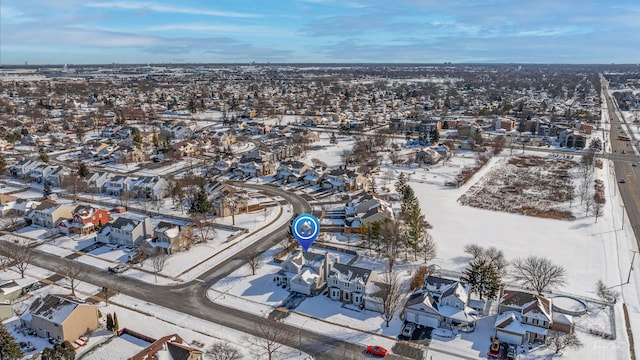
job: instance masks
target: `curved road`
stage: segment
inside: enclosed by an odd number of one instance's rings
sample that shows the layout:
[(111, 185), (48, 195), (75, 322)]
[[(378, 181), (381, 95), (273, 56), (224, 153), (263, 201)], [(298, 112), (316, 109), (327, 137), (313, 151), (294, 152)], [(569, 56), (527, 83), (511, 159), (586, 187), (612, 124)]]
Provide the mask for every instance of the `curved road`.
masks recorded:
[[(264, 320), (262, 317), (213, 303), (207, 297), (207, 290), (215, 283), (246, 263), (239, 255), (225, 261), (199, 276), (195, 281), (175, 286), (160, 286), (139, 281), (134, 279), (108, 273), (87, 265), (82, 281), (116, 290), (123, 294), (222, 325), (246, 333), (260, 337), (260, 331), (256, 329), (258, 324)], [(362, 358), (366, 358), (361, 347), (327, 336), (282, 323), (282, 330), (286, 335), (281, 342), (290, 347), (302, 350), (317, 359)], [(293, 205), (294, 211), (298, 213), (307, 212), (311, 210), (307, 202), (299, 196), (271, 186), (244, 184), (242, 186), (263, 191), (273, 196), (280, 196)], [(251, 248), (252, 253), (261, 253), (272, 247), (287, 235), (289, 224), (288, 222), (254, 244)], [(69, 260), (38, 251), (32, 264), (64, 275), (64, 264)], [(390, 359), (401, 359), (401, 357), (390, 355)], [(7, 246), (13, 246), (6, 242)]]

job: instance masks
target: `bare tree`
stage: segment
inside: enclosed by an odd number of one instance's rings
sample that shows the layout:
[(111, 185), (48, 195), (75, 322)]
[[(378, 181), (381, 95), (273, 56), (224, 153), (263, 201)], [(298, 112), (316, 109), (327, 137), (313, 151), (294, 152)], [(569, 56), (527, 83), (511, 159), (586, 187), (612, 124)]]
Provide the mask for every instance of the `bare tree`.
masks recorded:
[(497, 136), (493, 138), (492, 144), (493, 150), (493, 154), (496, 155), (500, 154), (504, 148), (506, 144), (506, 138), (503, 136)]
[(424, 230), (423, 241), (421, 250), (423, 254), (425, 265), (429, 261), (435, 259), (437, 252), (437, 245), (431, 234)]
[(75, 297), (75, 290), (78, 283), (85, 273), (86, 269), (82, 264), (73, 260), (67, 260), (64, 265), (63, 272), (64, 277), (68, 280), (71, 290), (71, 295)]
[(551, 331), (547, 338), (547, 343), (548, 347), (554, 351), (554, 354), (560, 354), (561, 351), (566, 348), (572, 348), (576, 349), (582, 347), (583, 345), (577, 336), (573, 333), (568, 333), (568, 334), (556, 331)]
[(595, 222), (597, 223), (599, 217), (601, 217), (604, 213), (604, 204), (597, 202), (595, 202), (591, 210), (592, 215), (595, 217)]
[(208, 215), (203, 213), (193, 213), (192, 216), (193, 220), (193, 224), (197, 227), (200, 233), (201, 242), (205, 243), (208, 241), (211, 230), (212, 231), (213, 227), (208, 218)]
[(512, 262), (513, 271), (512, 276), (515, 281), (531, 288), (540, 294), (547, 288), (561, 285), (565, 283), (566, 271), (562, 266), (554, 264), (546, 258), (535, 256), (530, 256), (526, 258), (518, 258)]
[(393, 272), (389, 272), (382, 275), (381, 282), (375, 283), (379, 288), (378, 292), (374, 293), (374, 296), (379, 298), (380, 302), (379, 306), (387, 327), (395, 314), (399, 308), (403, 296), (402, 285), (400, 280), (397, 274)]
[(241, 354), (237, 348), (225, 342), (216, 342), (206, 349), (205, 354), (207, 359), (214, 360), (239, 360), (243, 358), (242, 354)]
[(159, 254), (152, 257), (151, 258), (152, 264), (154, 271), (155, 281), (157, 284), (157, 274), (164, 268), (168, 255), (166, 254)]
[(27, 246), (17, 245), (12, 245), (9, 249), (8, 255), (11, 259), (13, 261), (13, 265), (20, 274), (23, 279), (27, 268), (30, 265), (35, 256), (34, 251)]
[(10, 258), (10, 253), (9, 249), (5, 246), (0, 246), (0, 266), (4, 271), (8, 271), (7, 270), (12, 261), (11, 256)]
[(250, 251), (250, 249), (245, 249), (243, 252), (242, 257), (250, 268), (252, 272), (252, 276), (256, 274), (256, 270), (260, 268), (262, 266), (263, 262), (260, 254)]
[(268, 360), (273, 360), (276, 353), (284, 346), (283, 343), (288, 340), (289, 336), (280, 322), (274, 319), (269, 318), (267, 319), (262, 319), (258, 321), (255, 328), (256, 332), (256, 337), (251, 337), (247, 339), (248, 343), (256, 347), (266, 355)]
[(599, 298), (606, 303), (616, 303), (620, 295), (619, 293), (608, 288), (606, 286), (603, 281), (600, 278), (596, 283), (596, 292)]

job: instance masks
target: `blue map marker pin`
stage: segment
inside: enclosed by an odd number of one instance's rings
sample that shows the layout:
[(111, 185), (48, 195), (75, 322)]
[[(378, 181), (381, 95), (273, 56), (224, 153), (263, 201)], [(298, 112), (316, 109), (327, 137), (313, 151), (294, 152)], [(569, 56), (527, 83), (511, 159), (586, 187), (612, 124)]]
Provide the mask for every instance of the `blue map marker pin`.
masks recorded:
[(312, 244), (318, 237), (320, 229), (320, 224), (318, 220), (315, 216), (308, 214), (301, 214), (295, 218), (292, 224), (292, 233), (295, 238), (302, 248), (307, 251)]

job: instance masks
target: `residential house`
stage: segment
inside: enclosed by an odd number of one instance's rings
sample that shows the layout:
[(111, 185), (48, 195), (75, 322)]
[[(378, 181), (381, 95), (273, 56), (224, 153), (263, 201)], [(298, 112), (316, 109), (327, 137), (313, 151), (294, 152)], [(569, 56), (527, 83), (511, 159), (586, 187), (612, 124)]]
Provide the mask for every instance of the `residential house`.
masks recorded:
[(87, 188), (95, 192), (100, 192), (105, 184), (109, 179), (112, 176), (111, 173), (105, 172), (90, 172), (86, 177), (81, 180), (85, 183)]
[(266, 160), (266, 156), (254, 157), (249, 156), (245, 155), (238, 160), (233, 171), (234, 175), (245, 178), (250, 177), (268, 176), (275, 174), (275, 166), (270, 160)]
[(148, 344), (145, 348), (135, 354), (127, 358), (127, 360), (147, 360), (156, 359), (179, 360), (204, 360), (202, 351), (191, 347), (185, 344), (183, 339), (179, 335), (174, 334), (155, 339), (137, 332), (131, 330), (126, 327), (118, 331), (118, 337), (127, 336), (136, 339), (135, 343), (140, 344)]
[(313, 168), (309, 168), (303, 173), (303, 177), (302, 182), (303, 180), (304, 184), (311, 185), (319, 185), (322, 180), (324, 176), (325, 170), (325, 168), (321, 167), (317, 167)]
[(116, 163), (121, 163), (125, 164), (141, 162), (145, 161), (147, 158), (147, 154), (140, 149), (136, 147), (120, 147), (109, 155), (110, 160)]
[(420, 149), (416, 151), (413, 161), (414, 162), (420, 165), (432, 165), (436, 164), (441, 161), (442, 161), (443, 157), (433, 148), (430, 147), (426, 148)]
[(18, 178), (22, 178), (29, 175), (32, 169), (42, 163), (32, 160), (26, 159), (28, 160), (22, 160), (14, 164), (9, 167), (9, 173), (13, 176)]
[(135, 192), (139, 198), (149, 199), (154, 200), (159, 200), (164, 198), (168, 194), (169, 190), (169, 185), (168, 181), (164, 178), (157, 176), (145, 176), (138, 179), (134, 182), (132, 186), (131, 191)]
[(13, 211), (16, 204), (16, 201), (18, 199), (14, 196), (6, 194), (0, 194), (0, 216), (5, 216)]
[(200, 151), (200, 147), (198, 142), (193, 140), (182, 140), (174, 145), (175, 148), (182, 157), (192, 156), (195, 155), (199, 154)]
[(184, 226), (172, 223), (161, 221), (155, 228), (153, 231), (153, 238), (147, 240), (151, 254), (152, 255), (161, 253), (170, 255), (176, 252), (187, 249), (194, 244), (195, 240), (192, 226)]
[(109, 221), (109, 214), (107, 210), (93, 207), (89, 205), (79, 205), (72, 211), (72, 219), (69, 221), (64, 221), (59, 224), (59, 227), (63, 233), (72, 233), (85, 235), (95, 231), (95, 229), (105, 226)]
[[(22, 281), (22, 284), (15, 280), (7, 280), (9, 281), (4, 281), (0, 283), (0, 301), (9, 301), (17, 299), (22, 293), (24, 285), (24, 281)], [(20, 279), (23, 280), (25, 279)]]
[(277, 286), (285, 287), (292, 291), (311, 296), (319, 295), (326, 287), (327, 275), (335, 263), (335, 259), (327, 254), (319, 254), (306, 251), (294, 250), (286, 260), (281, 265), (281, 270), (275, 275), (274, 280)]
[(275, 179), (282, 179), (286, 183), (294, 183), (299, 181), (303, 179), (305, 173), (308, 169), (308, 165), (302, 162), (298, 161), (285, 161), (280, 163), (280, 164), (276, 170)]
[(372, 270), (349, 265), (336, 263), (330, 270), (327, 280), (329, 293), (329, 297), (334, 300), (375, 311), (380, 311), (379, 306), (375, 303), (368, 304), (366, 300), (369, 297), (377, 290), (373, 284), (377, 279), (377, 273)]
[(467, 285), (455, 280), (441, 278), (429, 275), (425, 277), (425, 287), (411, 295), (405, 304), (403, 312), (405, 320), (420, 325), (434, 328), (441, 327), (456, 327), (462, 330), (470, 330), (475, 328), (476, 316), (477, 312), (469, 306), (469, 298), (470, 292)]
[(25, 313), (20, 317), (23, 326), (31, 329), (36, 332), (37, 336), (47, 339), (53, 339), (60, 342), (65, 341), (72, 342), (87, 333), (95, 330), (99, 327), (97, 306), (93, 304), (88, 304), (72, 297), (60, 295), (46, 295), (45, 297), (36, 299)]
[(103, 184), (102, 191), (108, 195), (113, 196), (119, 196), (126, 192), (130, 192), (132, 185), (138, 180), (124, 175), (116, 175), (107, 179)]
[(58, 204), (48, 201), (43, 201), (34, 208), (30, 217), (33, 224), (49, 228), (53, 228), (57, 227), (58, 223), (64, 220), (68, 220), (72, 219), (72, 212), (75, 207), (63, 204)]
[(45, 176), (45, 180), (49, 185), (59, 187), (63, 185), (64, 178), (70, 175), (70, 170), (65, 167), (61, 166), (57, 166)]
[(109, 224), (110, 229), (109, 242), (115, 244), (131, 248), (138, 246), (143, 240), (153, 235), (153, 230), (149, 216), (142, 220), (138, 220), (121, 217)]
[(223, 175), (228, 173), (232, 171), (232, 162), (228, 160), (225, 160), (221, 159), (216, 162), (213, 166), (209, 168), (208, 172), (213, 175)]
[(3, 321), (14, 316), (14, 313), (13, 306), (10, 301), (0, 301), (0, 321)]
[(324, 189), (331, 189), (334, 191), (347, 191), (366, 190), (368, 186), (367, 179), (362, 175), (354, 171), (341, 167), (339, 168), (330, 170), (325, 173), (321, 184)]
[(170, 125), (165, 125), (161, 126), (160, 130), (160, 134), (167, 136), (172, 139), (176, 139), (178, 140), (190, 138), (193, 134), (193, 129), (189, 126), (184, 125), (180, 124), (174, 125), (168, 124)]
[(55, 167), (51, 165), (43, 163), (40, 163), (29, 172), (29, 178), (30, 178), (32, 182), (42, 183), (47, 176), (55, 169)]
[(495, 336), (501, 341), (512, 344), (519, 345), (526, 343), (545, 343), (549, 330), (555, 330), (567, 333), (573, 332), (574, 328), (572, 317), (562, 314), (553, 313), (552, 299), (535, 294), (518, 290), (504, 289), (499, 300), (498, 312), (499, 314), (495, 323)]
[(213, 134), (209, 135), (209, 139), (211, 139), (213, 145), (220, 147), (225, 147), (225, 148), (231, 145), (236, 143), (236, 137), (231, 132), (227, 131), (218, 131)]
[(364, 194), (346, 204), (345, 213), (345, 225), (354, 228), (358, 228), (361, 224), (365, 224), (377, 221), (382, 222), (386, 220), (394, 220), (395, 216), (391, 205), (382, 197), (376, 194)]
[(224, 217), (248, 211), (250, 196), (246, 190), (229, 185), (224, 185), (220, 186), (218, 182), (214, 182), (216, 185), (209, 187), (210, 191), (208, 191), (211, 195), (209, 199), (212, 207), (211, 211), (213, 215)]

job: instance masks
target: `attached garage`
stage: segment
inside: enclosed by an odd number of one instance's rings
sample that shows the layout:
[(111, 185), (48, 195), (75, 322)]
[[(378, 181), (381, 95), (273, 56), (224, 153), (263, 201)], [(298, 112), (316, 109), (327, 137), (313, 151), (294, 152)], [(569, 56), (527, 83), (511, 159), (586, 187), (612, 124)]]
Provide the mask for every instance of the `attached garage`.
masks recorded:
[(408, 309), (405, 312), (405, 318), (407, 322), (411, 322), (420, 325), (433, 328), (437, 328), (439, 326), (440, 320), (439, 318), (436, 318), (423, 313), (424, 314), (417, 313)]
[(506, 332), (498, 329), (497, 331), (496, 329), (496, 337), (502, 342), (503, 342), (514, 345), (522, 345), (523, 341), (523, 335)]

